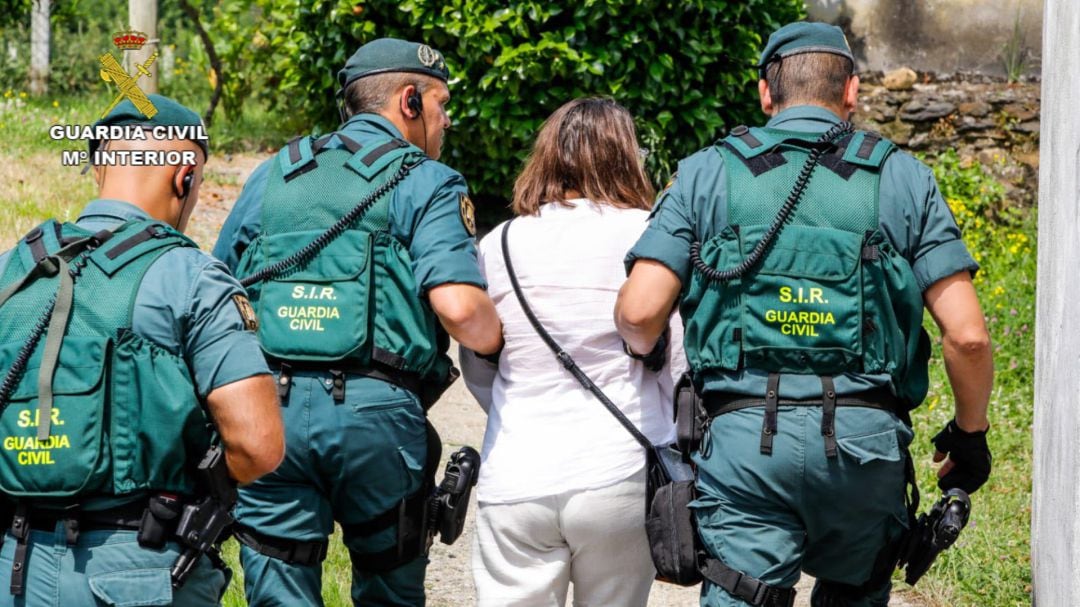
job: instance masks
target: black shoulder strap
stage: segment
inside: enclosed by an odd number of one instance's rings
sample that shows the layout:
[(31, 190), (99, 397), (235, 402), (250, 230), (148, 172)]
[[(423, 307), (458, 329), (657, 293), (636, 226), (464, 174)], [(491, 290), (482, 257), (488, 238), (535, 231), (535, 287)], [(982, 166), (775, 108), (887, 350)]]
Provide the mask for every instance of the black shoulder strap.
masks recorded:
[(617, 407), (586, 374), (580, 368), (568, 353), (558, 345), (538, 320), (525, 298), (513, 268), (508, 247), (508, 231), (513, 220), (511, 219), (504, 227), (501, 237), (502, 254), (509, 278), (515, 294), (522, 309), (533, 328), (555, 355), (558, 360), (584, 388), (595, 396), (646, 451), (652, 449), (652, 444), (625, 416)]

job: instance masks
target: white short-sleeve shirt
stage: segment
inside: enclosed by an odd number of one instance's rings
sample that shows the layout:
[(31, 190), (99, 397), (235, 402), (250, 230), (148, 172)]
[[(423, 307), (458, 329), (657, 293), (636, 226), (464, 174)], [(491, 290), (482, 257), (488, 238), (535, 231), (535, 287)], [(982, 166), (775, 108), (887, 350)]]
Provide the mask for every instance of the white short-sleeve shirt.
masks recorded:
[[(495, 373), (463, 352), (462, 363), (467, 385), (488, 412), (477, 498), (485, 503), (510, 503), (577, 490), (605, 487), (630, 477), (644, 465), (644, 450), (600, 402), (564, 369), (528, 322), (512, 290), (500, 249), (504, 222), (481, 241), (479, 248), (480, 265), (504, 328), (505, 346)], [(656, 445), (673, 442), (672, 384), (686, 368), (680, 319), (673, 317), (670, 362), (660, 373), (651, 372), (624, 353), (613, 315), (617, 294), (625, 279), (623, 258), (647, 226), (648, 211), (599, 205), (585, 199), (575, 199), (573, 209), (550, 203), (541, 207), (539, 216), (521, 217), (513, 222), (509, 235), (510, 254), (520, 284), (536, 316), (553, 337), (638, 429)]]

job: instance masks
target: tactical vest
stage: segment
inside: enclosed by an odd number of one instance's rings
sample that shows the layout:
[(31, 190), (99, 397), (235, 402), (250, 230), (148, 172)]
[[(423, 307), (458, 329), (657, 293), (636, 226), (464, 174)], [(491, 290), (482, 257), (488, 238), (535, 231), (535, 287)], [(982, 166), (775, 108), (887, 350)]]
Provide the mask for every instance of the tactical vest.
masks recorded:
[[(879, 228), (879, 190), (882, 165), (896, 146), (872, 133), (857, 132), (839, 142), (822, 156), (801, 200), (760, 263), (740, 278), (719, 285), (699, 271), (694, 272), (682, 305), (688, 361), (696, 373), (704, 370), (737, 371), (746, 367), (770, 372), (831, 376), (843, 373), (886, 374), (892, 378), (892, 391), (912, 408), (922, 402), (927, 390), (928, 341), (922, 328), (923, 302), (912, 268)], [(805, 133), (739, 128), (713, 148), (723, 157), (727, 180), (727, 226), (701, 246), (701, 258), (710, 268), (725, 269), (737, 266), (759, 242), (797, 180), (816, 136)]]
[[(0, 488), (7, 495), (27, 498), (61, 498), (121, 495), (142, 491), (192, 492), (194, 486), (185, 465), (194, 465), (205, 452), (210, 440), (209, 420), (198, 400), (186, 361), (133, 333), (132, 315), (139, 286), (149, 266), (171, 248), (196, 245), (179, 233), (156, 221), (129, 221), (111, 232), (91, 233), (75, 225), (48, 221), (34, 230), (16, 246), (0, 276), (0, 378), (7, 379), (13, 366), (26, 365), (13, 383), (0, 416)], [(30, 351), (28, 339), (36, 326), (48, 326)], [(52, 315), (46, 314), (53, 300)]]
[[(410, 169), (428, 158), (418, 148), (398, 139), (386, 138), (362, 145), (339, 133), (318, 138), (308, 137), (294, 139), (272, 160), (263, 197), (261, 232), (243, 253), (236, 273), (243, 278), (259, 321), (259, 340), (266, 355), (283, 361), (336, 362), (362, 367), (377, 366), (391, 372), (441, 380), (449, 373), (450, 362), (442, 353), (448, 344), (438, 331), (435, 315), (419, 297), (408, 251), (388, 230), (392, 190)], [(347, 225), (341, 221), (367, 198), (373, 204)], [(344, 149), (325, 147), (334, 135), (345, 145)], [(300, 251), (313, 251), (301, 263), (292, 262)]]

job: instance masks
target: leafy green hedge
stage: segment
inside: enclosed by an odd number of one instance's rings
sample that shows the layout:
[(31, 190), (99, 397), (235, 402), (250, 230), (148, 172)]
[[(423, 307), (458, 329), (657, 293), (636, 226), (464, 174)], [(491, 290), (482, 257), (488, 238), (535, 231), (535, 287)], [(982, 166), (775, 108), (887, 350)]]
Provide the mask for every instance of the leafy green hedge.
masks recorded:
[(313, 124), (332, 129), (337, 120), (333, 97), (336, 71), (359, 45), (376, 37), (391, 36), (426, 42), (444, 53), (452, 70), (452, 127), (444, 160), (465, 174), (474, 192), (483, 196), (506, 197), (540, 122), (562, 103), (580, 95), (610, 95), (628, 107), (637, 118), (642, 143), (652, 151), (647, 166), (657, 184), (670, 174), (677, 160), (712, 141), (733, 125), (758, 119), (755, 65), (762, 41), (779, 24), (802, 17), (803, 0), (719, 0), (703, 1), (589, 0), (567, 4), (532, 1), (449, 0), (445, 1), (255, 0), (256, 16), (228, 1), (214, 9), (213, 28), (231, 39), (224, 54), (226, 62), (247, 67), (228, 74), (232, 108), (254, 91), (265, 90), (275, 112), (297, 122), (297, 129)]

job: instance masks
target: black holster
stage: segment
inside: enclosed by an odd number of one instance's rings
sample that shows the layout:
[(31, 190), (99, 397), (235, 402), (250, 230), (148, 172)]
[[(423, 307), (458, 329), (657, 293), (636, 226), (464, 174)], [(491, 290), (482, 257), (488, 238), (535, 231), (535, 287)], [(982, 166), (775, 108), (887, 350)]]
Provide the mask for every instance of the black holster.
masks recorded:
[(695, 387), (690, 372), (685, 372), (676, 385), (674, 398), (676, 433), (676, 445), (681, 454), (684, 462), (689, 463), (692, 454), (700, 447), (708, 422), (708, 416), (704, 408), (702, 400)]

